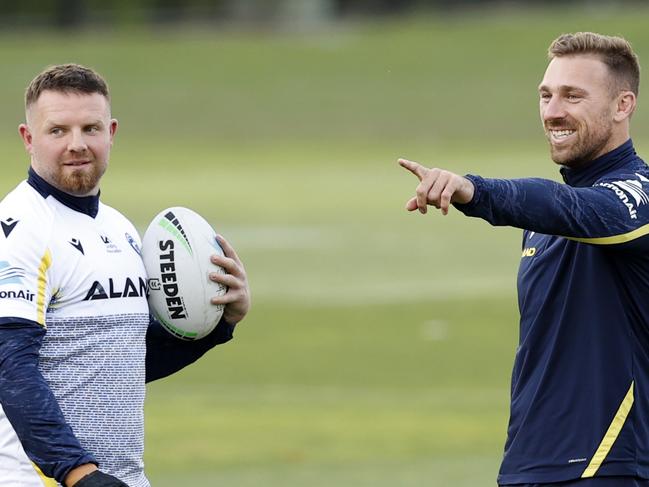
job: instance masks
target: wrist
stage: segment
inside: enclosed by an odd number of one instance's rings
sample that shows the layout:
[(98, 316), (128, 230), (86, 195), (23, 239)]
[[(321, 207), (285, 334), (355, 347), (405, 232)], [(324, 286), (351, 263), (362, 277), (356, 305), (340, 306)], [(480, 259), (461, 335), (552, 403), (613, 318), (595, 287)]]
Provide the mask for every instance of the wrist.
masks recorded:
[(72, 469), (67, 475), (64, 480), (65, 487), (72, 487), (80, 480), (87, 475), (98, 469), (95, 464), (88, 463), (80, 465)]

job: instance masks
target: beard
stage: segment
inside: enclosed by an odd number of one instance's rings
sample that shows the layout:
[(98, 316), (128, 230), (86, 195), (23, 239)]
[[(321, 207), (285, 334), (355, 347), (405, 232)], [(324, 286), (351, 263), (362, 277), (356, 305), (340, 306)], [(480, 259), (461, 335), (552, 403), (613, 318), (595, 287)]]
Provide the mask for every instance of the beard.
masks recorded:
[[(556, 121), (545, 123), (546, 135), (550, 144), (550, 151), (552, 160), (556, 163), (569, 167), (578, 167), (602, 155), (606, 152), (612, 138), (613, 132), (613, 127), (606, 117), (602, 117), (590, 125), (583, 124), (581, 127), (577, 124), (564, 121)], [(576, 130), (574, 137), (576, 138), (570, 145), (558, 147), (552, 143), (552, 139), (549, 133), (549, 129), (563, 129), (567, 126)]]
[(80, 196), (89, 194), (92, 191), (98, 186), (99, 182), (105, 171), (105, 166), (103, 167), (93, 164), (89, 170), (74, 170), (71, 174), (62, 175), (62, 182), (63, 190), (71, 194)]
[(98, 186), (101, 179), (108, 165), (104, 162), (93, 161), (92, 163), (82, 167), (59, 166), (56, 171), (49, 171), (45, 179), (56, 188), (62, 191), (75, 196), (86, 196), (92, 194)]

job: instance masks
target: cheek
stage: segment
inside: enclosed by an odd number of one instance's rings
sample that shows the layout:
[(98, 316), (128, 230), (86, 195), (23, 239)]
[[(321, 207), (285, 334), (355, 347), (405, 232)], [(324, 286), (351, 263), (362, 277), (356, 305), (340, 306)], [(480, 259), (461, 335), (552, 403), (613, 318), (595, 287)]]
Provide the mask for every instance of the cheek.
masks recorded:
[(61, 144), (57, 144), (50, 141), (36, 141), (32, 143), (32, 149), (31, 153), (35, 156), (42, 160), (48, 160), (56, 157), (63, 151), (60, 147)]

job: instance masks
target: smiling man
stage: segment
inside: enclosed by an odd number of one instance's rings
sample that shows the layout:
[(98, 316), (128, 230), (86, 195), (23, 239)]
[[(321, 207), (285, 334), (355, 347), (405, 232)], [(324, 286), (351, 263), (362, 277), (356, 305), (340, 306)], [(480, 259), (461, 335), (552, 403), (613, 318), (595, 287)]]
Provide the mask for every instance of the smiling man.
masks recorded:
[[(232, 338), (234, 327), (248, 312), (250, 301), (246, 273), (234, 249), (222, 237), (218, 238), (226, 257), (212, 256), (212, 262), (224, 268), (228, 274), (212, 273), (209, 278), (229, 287), (225, 295), (211, 298), (214, 305), (225, 305), (223, 318), (210, 335), (194, 342), (182, 342), (167, 332), (149, 314), (147, 299), (147, 278), (140, 253), (138, 232), (122, 214), (100, 202), (99, 185), (109, 163), (109, 155), (119, 123), (111, 115), (109, 92), (105, 81), (93, 70), (74, 64), (51, 66), (35, 78), (27, 88), (25, 100), (26, 122), (18, 128), (31, 163), (27, 178), (0, 202), (0, 475), (0, 487), (38, 487), (62, 485), (66, 487), (149, 487), (143, 464), (144, 431), (143, 410), (145, 383), (170, 375), (201, 357), (209, 349)], [(112, 292), (98, 297), (90, 291), (102, 284)], [(129, 292), (113, 292), (113, 285), (126, 290), (130, 282)]]
[(398, 162), (420, 179), (415, 196), (407, 202), (406, 209), (426, 213), (428, 204), (447, 214), (450, 203), (468, 216), (481, 218), (493, 224), (523, 228), (522, 256), (518, 277), (518, 297), (520, 313), (520, 339), (512, 375), (510, 420), (503, 461), (498, 479), (499, 485), (583, 487), (649, 487), (649, 168), (636, 154), (628, 129), (638, 93), (640, 64), (627, 40), (591, 33), (562, 34), (549, 47), (549, 65), (539, 86), (541, 118), (553, 161), (559, 164), (565, 184), (541, 179), (507, 180), (458, 175), (403, 159)]

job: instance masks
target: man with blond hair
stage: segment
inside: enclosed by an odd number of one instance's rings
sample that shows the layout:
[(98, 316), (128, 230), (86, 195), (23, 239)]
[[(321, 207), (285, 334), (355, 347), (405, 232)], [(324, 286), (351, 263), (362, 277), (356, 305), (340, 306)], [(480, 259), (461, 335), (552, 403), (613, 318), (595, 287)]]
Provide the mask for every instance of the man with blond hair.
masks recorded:
[(498, 485), (584, 487), (649, 487), (649, 168), (636, 154), (630, 135), (630, 119), (635, 109), (639, 83), (639, 60), (625, 39), (587, 32), (561, 35), (549, 46), (549, 63), (539, 87), (540, 113), (553, 161), (558, 164), (565, 184), (543, 179), (488, 179), (473, 175), (461, 176), (442, 169), (430, 169), (402, 158), (399, 163), (419, 178), (416, 195), (407, 202), (406, 209), (426, 213), (429, 204), (447, 214), (450, 204), (468, 216), (481, 218), (492, 224), (523, 228), (522, 256), (518, 277), (520, 336), (512, 377), (510, 421), (503, 460), (498, 479)]
[(246, 273), (234, 249), (221, 237), (218, 238), (226, 256), (212, 256), (212, 262), (224, 268), (228, 274), (211, 273), (209, 278), (229, 287), (225, 295), (211, 299), (214, 305), (225, 305), (223, 318), (210, 335), (196, 342), (180, 342), (150, 317), (147, 302), (147, 278), (140, 253), (140, 239), (133, 225), (123, 215), (99, 201), (99, 183), (107, 167), (118, 122), (111, 116), (109, 92), (106, 83), (94, 70), (74, 64), (52, 66), (37, 76), (28, 86), (25, 99), (26, 121), (18, 129), (31, 161), (28, 177), (0, 202), (0, 451), (0, 487), (41, 487), (61, 484), (65, 487), (149, 487), (142, 460), (144, 441), (143, 410), (145, 383), (171, 374), (198, 359), (211, 348), (232, 338), (234, 326), (246, 316), (250, 303)]

